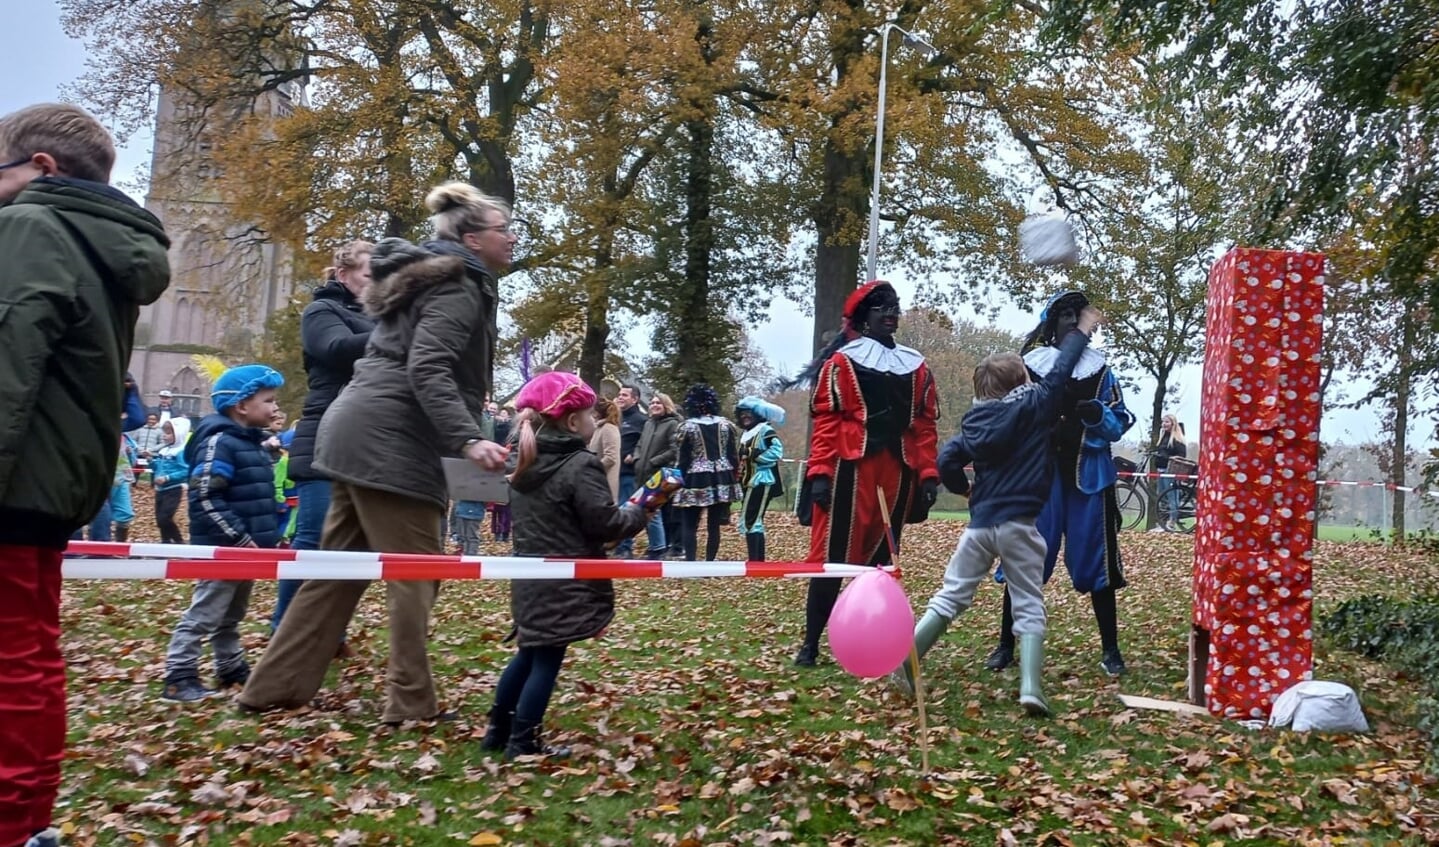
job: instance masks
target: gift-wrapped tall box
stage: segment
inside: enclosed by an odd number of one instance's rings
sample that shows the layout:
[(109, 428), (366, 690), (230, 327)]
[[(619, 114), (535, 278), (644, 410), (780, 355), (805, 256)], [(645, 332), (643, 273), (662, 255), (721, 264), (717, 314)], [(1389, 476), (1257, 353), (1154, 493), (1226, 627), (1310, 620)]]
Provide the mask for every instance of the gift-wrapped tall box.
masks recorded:
[(1274, 697), (1312, 674), (1311, 583), (1319, 443), (1322, 316), (1325, 258), (1322, 254), (1233, 248), (1211, 270), (1208, 287), (1195, 552), (1193, 633), (1190, 648), (1190, 697), (1217, 715), (1236, 718), (1267, 718)]

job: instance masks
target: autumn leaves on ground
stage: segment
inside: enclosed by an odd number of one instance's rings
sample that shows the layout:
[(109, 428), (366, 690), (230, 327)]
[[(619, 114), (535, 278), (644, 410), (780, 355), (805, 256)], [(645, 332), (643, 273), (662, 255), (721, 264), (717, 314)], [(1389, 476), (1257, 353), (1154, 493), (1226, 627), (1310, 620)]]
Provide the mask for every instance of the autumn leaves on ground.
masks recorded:
[[(509, 654), (507, 596), (504, 583), (447, 583), (437, 609), (432, 655), (443, 695), (463, 719), (429, 730), (379, 730), (376, 710), (384, 672), (383, 594), (372, 590), (350, 632), (358, 656), (336, 666), (320, 699), (308, 711), (255, 718), (239, 715), (225, 698), (183, 707), (157, 699), (168, 632), (189, 597), (187, 583), (68, 583), (63, 615), (70, 669), (71, 743), (58, 819), (71, 845), (432, 845), (989, 844), (1432, 843), (1439, 838), (1439, 791), (1430, 775), (1429, 750), (1412, 726), (1412, 688), (1385, 668), (1317, 644), (1317, 676), (1346, 682), (1359, 690), (1375, 732), (1363, 737), (1317, 737), (1255, 730), (1202, 718), (1123, 708), (1119, 692), (1176, 700), (1182, 694), (1189, 609), (1190, 538), (1127, 532), (1121, 537), (1132, 586), (1121, 594), (1121, 631), (1131, 674), (1116, 683), (1102, 675), (1089, 606), (1057, 579), (1052, 588), (1048, 688), (1056, 719), (1026, 720), (1015, 704), (1016, 670), (993, 675), (979, 667), (997, 630), (998, 591), (986, 590), (926, 662), (932, 774), (921, 775), (915, 709), (878, 682), (856, 681), (829, 660), (803, 672), (789, 664), (802, 628), (803, 582), (770, 580), (636, 581), (618, 584), (620, 615), (604, 640), (573, 649), (551, 711), (550, 736), (576, 748), (568, 763), (510, 765), (478, 749), (493, 685)], [(1433, 592), (1439, 584), (1439, 562), (1376, 545), (1320, 543), (1315, 583), (1320, 613), (1361, 592)], [(936, 586), (961, 524), (940, 522), (908, 530), (904, 584), (917, 608)], [(253, 663), (264, 647), (273, 586), (260, 586), (244, 630)], [(773, 520), (771, 559), (800, 554), (803, 531), (781, 516)], [(731, 533), (721, 555), (736, 558), (743, 547)]]

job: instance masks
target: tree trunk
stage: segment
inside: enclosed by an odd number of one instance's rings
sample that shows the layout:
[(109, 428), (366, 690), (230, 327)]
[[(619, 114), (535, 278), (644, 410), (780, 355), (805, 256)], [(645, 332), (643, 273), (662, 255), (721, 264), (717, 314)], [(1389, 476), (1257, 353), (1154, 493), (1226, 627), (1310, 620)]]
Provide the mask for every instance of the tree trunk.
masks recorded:
[(605, 360), (610, 329), (609, 323), (611, 274), (613, 269), (613, 237), (614, 227), (610, 226), (600, 231), (593, 260), (594, 266), (586, 286), (585, 329), (578, 364), (579, 377), (598, 392), (605, 374)]
[(608, 297), (597, 296), (592, 290), (588, 299), (586, 310), (586, 326), (579, 359), (579, 377), (598, 392), (605, 372), (604, 364), (610, 330), (607, 318), (608, 312)]
[(715, 239), (711, 216), (713, 180), (713, 124), (708, 116), (703, 119), (687, 122), (685, 128), (688, 138), (685, 179), (686, 205), (684, 222), (685, 278), (685, 303), (680, 320), (681, 328), (677, 336), (675, 377), (680, 385), (687, 386), (699, 382), (717, 382), (714, 371), (720, 351), (715, 349), (715, 336), (723, 317), (711, 300), (712, 257)]
[[(714, 223), (711, 217), (714, 179), (714, 101), (706, 95), (689, 103), (699, 117), (684, 124), (687, 141), (685, 165), (684, 270), (685, 288), (672, 377), (680, 388), (699, 382), (709, 382), (723, 397), (733, 380), (724, 378), (728, 365), (716, 341), (720, 339), (724, 316), (711, 300), (712, 259), (715, 243)], [(700, 20), (695, 37), (706, 63), (713, 62), (712, 26), (708, 20)]]
[[(824, 165), (820, 197), (811, 211), (817, 234), (815, 277), (813, 347), (816, 354), (841, 327), (845, 299), (855, 288), (860, 276), (860, 248), (869, 210), (868, 179), (870, 175), (869, 160), (873, 153), (873, 136), (857, 139), (850, 125), (856, 115), (868, 112), (871, 125), (877, 105), (877, 74), (865, 89), (875, 95), (875, 100), (854, 97), (832, 116), (824, 147)], [(829, 50), (836, 86), (845, 87), (866, 54), (866, 41), (872, 31), (850, 19), (838, 24)], [(864, 9), (865, 0), (844, 0), (852, 14)]]
[[(1409, 375), (1412, 368), (1412, 352), (1416, 343), (1416, 322), (1407, 308), (1400, 318), (1401, 341), (1398, 352), (1398, 371), (1393, 401), (1394, 417), (1394, 432), (1391, 446), (1390, 475), (1392, 483), (1403, 488), (1407, 483), (1407, 433), (1411, 391)], [(1406, 510), (1406, 493), (1397, 489), (1393, 492), (1391, 525), (1394, 543), (1403, 544), (1406, 538), (1405, 514)]]
[[(1161, 425), (1164, 408), (1169, 370), (1164, 368), (1156, 377), (1156, 387), (1152, 399), (1152, 415), (1150, 429), (1150, 437), (1148, 443), (1151, 449), (1158, 445), (1161, 435)], [(1149, 504), (1145, 520), (1145, 530), (1154, 528), (1158, 523), (1160, 507), (1159, 490), (1161, 480), (1153, 479), (1147, 489), (1150, 493)], [(1138, 471), (1147, 473), (1155, 469), (1152, 460), (1148, 463), (1142, 463)]]
[(868, 196), (864, 187), (867, 157), (863, 146), (850, 150), (841, 149), (833, 133), (826, 145), (822, 193), (814, 215), (818, 240), (816, 251), (813, 348), (816, 354), (841, 327), (845, 299), (855, 290), (860, 275), (861, 259), (860, 222), (864, 221), (868, 212)]

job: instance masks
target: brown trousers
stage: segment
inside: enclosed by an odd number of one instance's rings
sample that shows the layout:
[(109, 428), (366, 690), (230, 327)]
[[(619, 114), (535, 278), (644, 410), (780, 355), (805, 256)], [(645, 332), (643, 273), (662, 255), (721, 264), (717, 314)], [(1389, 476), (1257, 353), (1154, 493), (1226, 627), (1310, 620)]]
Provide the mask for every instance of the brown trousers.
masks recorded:
[[(299, 708), (309, 704), (323, 684), (326, 670), (370, 581), (357, 580), (309, 580), (301, 587), (239, 698), (241, 704), (258, 709)], [(321, 549), (436, 554), (443, 553), (441, 529), (444, 508), (427, 501), (336, 481), (332, 483), (331, 501), (322, 536)], [(439, 581), (386, 581), (389, 626), (389, 652), (387, 676), (387, 698), (382, 720), (387, 722), (430, 719), (440, 711), (427, 650), (430, 615), (439, 587)]]

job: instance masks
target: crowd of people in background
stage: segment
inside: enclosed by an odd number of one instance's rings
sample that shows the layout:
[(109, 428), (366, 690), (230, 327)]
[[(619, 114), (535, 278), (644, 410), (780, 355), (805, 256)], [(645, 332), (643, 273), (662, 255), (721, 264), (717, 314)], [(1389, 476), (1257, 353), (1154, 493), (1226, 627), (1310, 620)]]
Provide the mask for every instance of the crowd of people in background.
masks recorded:
[[(765, 560), (764, 517), (784, 491), (780, 465), (785, 453), (778, 427), (784, 424), (785, 410), (754, 395), (740, 399), (731, 417), (714, 413), (719, 399), (707, 385), (693, 386), (686, 400), (688, 415), (681, 415), (670, 396), (656, 391), (645, 404), (639, 386), (625, 385), (615, 399), (599, 396), (595, 405), (596, 430), (587, 447), (600, 458), (616, 502), (621, 502), (661, 468), (679, 468), (687, 480), (683, 493), (648, 521), (644, 557), (696, 560), (701, 524), (708, 532), (704, 558), (714, 560), (725, 527), (733, 524), (746, 543), (747, 559)], [(274, 436), (268, 443), (276, 471), (276, 500), (287, 516), (279, 544), (297, 549), (317, 549), (329, 503), (329, 481), (312, 470), (317, 421), (347, 382), (359, 341), (367, 340), (372, 324), (356, 310), (341, 330), (325, 312), (351, 307), (342, 278), (346, 262), (368, 261), (369, 242), (353, 242), (339, 249), (327, 283), (320, 285), (302, 323), (310, 385), (301, 417), (290, 424), (286, 411), (277, 409), (267, 428)], [(162, 543), (188, 543), (180, 528), (190, 476), (183, 452), (198, 419), (150, 408), (141, 427), (123, 434), (111, 496), (89, 529), (89, 540), (128, 541), (134, 518), (131, 488), (152, 488), (155, 522)], [(464, 555), (478, 555), (486, 543), (507, 545), (513, 540), (508, 502), (450, 501), (444, 538)], [(511, 441), (515, 408), (487, 398), (481, 420), (485, 437), (505, 445)], [(271, 625), (276, 630), (302, 580), (281, 580)], [(636, 442), (626, 454), (621, 426), (627, 415)], [(628, 553), (616, 547), (613, 557), (634, 556), (633, 538)], [(624, 473), (626, 455), (631, 473)]]
[[(61, 563), (68, 541), (89, 529), (91, 540), (129, 539), (135, 484), (154, 487), (156, 528), (164, 542), (184, 542), (180, 517), (186, 507), (191, 544), (441, 555), (450, 539), (466, 553), (478, 553), (488, 515), (490, 539), (528, 557), (632, 557), (643, 530), (646, 556), (697, 559), (702, 525), (705, 559), (714, 560), (736, 512), (749, 559), (764, 560), (766, 511), (781, 491), (784, 410), (755, 396), (728, 406), (708, 384), (687, 386), (680, 411), (669, 396), (622, 384), (614, 398), (601, 397), (575, 375), (551, 370), (526, 381), (511, 406), (492, 399), (501, 273), (510, 266), (516, 241), (509, 204), (460, 181), (436, 186), (424, 199), (436, 238), (418, 245), (398, 238), (345, 243), (300, 320), (307, 394), (293, 427), (276, 403), (282, 375), (259, 362), (230, 368), (211, 385), (212, 413), (199, 420), (180, 414), (169, 388), (149, 410), (126, 366), (139, 307), (154, 302), (170, 282), (161, 222), (108, 185), (114, 142), (93, 117), (72, 106), (42, 105), (0, 118), (0, 252), (15, 258), (0, 269), (7, 297), (0, 379), (0, 609), (8, 637), (0, 654), (0, 847), (58, 847), (58, 832), (49, 826), (63, 759), (66, 711), (59, 622)], [(977, 403), (962, 433), (938, 456), (938, 397), (923, 354), (894, 341), (902, 310), (893, 286), (875, 279), (846, 299), (842, 329), (792, 385), (808, 389), (815, 436), (798, 497), (800, 521), (811, 529), (809, 562), (893, 563), (905, 525), (927, 521), (942, 482), (958, 494), (970, 490), (965, 464), (976, 464), (971, 525), (914, 637), (922, 655), (971, 600), (1002, 541), (1024, 544), (1007, 553), (1001, 642), (987, 665), (997, 670), (1011, 663), (1021, 637), (1022, 705), (1035, 714), (1050, 711), (1039, 687), (1044, 629), (1042, 593), (1061, 552), (1075, 590), (1091, 595), (1105, 672), (1122, 675), (1115, 592), (1123, 587), (1111, 446), (1135, 421), (1103, 356), (1086, 345), (1099, 317), (1080, 291), (1051, 300), (1020, 354), (989, 357), (975, 375)], [(233, 686), (242, 713), (307, 707), (322, 684), (369, 582), (352, 579), (281, 583), (268, 647), (252, 671), (239, 635), (254, 584), (248, 580), (199, 580), (171, 635), (161, 696), (175, 702), (199, 702)], [(499, 677), (482, 747), (515, 758), (568, 752), (542, 743), (540, 729), (569, 645), (603, 634), (616, 613), (609, 580), (515, 579), (509, 586), (516, 652)], [(452, 720), (438, 693), (427, 650), (438, 580), (384, 581), (389, 642), (382, 724)], [(444, 460), (457, 457), (509, 480), (508, 495), (493, 502), (452, 500)], [(813, 666), (841, 581), (810, 581), (798, 666)], [(1185, 454), (1183, 428), (1170, 417), (1158, 452), (1171, 462)], [(650, 479), (665, 467), (681, 471), (684, 486), (666, 497)], [(201, 681), (201, 658), (212, 647), (216, 688)], [(1009, 453), (971, 449), (988, 438), (1015, 442)], [(901, 691), (913, 688), (908, 666), (893, 679)]]

